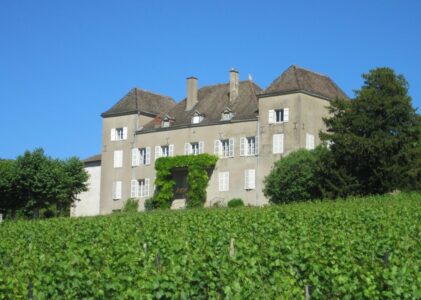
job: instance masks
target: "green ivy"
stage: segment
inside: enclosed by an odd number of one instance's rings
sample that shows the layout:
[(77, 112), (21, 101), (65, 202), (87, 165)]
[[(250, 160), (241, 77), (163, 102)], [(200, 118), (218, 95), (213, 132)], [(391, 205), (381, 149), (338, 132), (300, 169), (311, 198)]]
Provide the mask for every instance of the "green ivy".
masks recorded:
[(198, 155), (184, 155), (172, 157), (163, 157), (156, 160), (155, 164), (156, 176), (155, 185), (154, 206), (158, 208), (170, 208), (174, 195), (173, 193), (175, 181), (172, 177), (172, 170), (175, 168), (187, 168), (188, 172), (187, 181), (188, 187), (186, 203), (188, 208), (204, 206), (203, 205), (206, 199), (206, 189), (209, 179), (209, 171), (215, 166), (218, 159), (217, 156), (206, 154), (202, 154)]

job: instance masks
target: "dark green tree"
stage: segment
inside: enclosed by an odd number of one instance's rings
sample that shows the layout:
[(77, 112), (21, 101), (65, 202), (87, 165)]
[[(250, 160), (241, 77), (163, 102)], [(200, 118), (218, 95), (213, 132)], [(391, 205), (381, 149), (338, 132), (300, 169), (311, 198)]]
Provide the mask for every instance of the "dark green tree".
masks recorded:
[(421, 119), (412, 106), (410, 97), (408, 93), (408, 83), (402, 75), (396, 75), (392, 69), (386, 68), (377, 68), (363, 75), (364, 83), (361, 89), (356, 91), (356, 97), (352, 101), (340, 99), (331, 102), (329, 110), (331, 117), (324, 119), (328, 131), (320, 134), (322, 140), (330, 142), (330, 156), (325, 158), (324, 165), (321, 169), (324, 173), (322, 185), (326, 194), (332, 197), (353, 194), (377, 194), (389, 192), (397, 189), (414, 188), (419, 184), (420, 172), (419, 164), (420, 154)]
[(13, 211), (19, 208), (20, 204), (18, 201), (15, 201), (16, 197), (14, 183), (15, 185), (16, 170), (15, 161), (11, 160), (0, 160), (0, 213), (5, 213), (8, 211)]
[(275, 204), (286, 203), (293, 201), (300, 201), (314, 199), (320, 197), (320, 192), (318, 188), (318, 183), (316, 175), (316, 164), (327, 149), (319, 146), (317, 149), (311, 151), (303, 149), (298, 150), (279, 160), (275, 164), (269, 175), (264, 180), (264, 187), (263, 192), (270, 202)]

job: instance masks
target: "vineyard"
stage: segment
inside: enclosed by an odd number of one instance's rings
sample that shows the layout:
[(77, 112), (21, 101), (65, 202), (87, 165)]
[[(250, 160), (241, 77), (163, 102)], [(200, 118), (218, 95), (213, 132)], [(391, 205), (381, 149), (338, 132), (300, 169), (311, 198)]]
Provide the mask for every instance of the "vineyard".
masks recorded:
[(403, 299), (421, 299), (421, 195), (413, 193), (329, 202), (304, 203), (262, 208), (214, 209), (199, 209), (115, 215), (90, 218), (66, 219), (62, 218), (40, 221), (7, 221), (0, 224), (0, 299), (227, 299)]

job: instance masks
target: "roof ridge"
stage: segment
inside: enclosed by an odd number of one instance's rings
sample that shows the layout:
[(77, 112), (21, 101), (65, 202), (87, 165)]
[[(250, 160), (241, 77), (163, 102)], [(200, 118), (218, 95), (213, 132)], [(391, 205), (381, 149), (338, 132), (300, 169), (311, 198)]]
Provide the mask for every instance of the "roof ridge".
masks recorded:
[[(136, 94), (136, 90), (137, 91), (143, 92), (158, 96), (165, 98), (169, 98), (175, 100), (170, 96), (159, 93), (147, 90), (142, 88), (136, 87), (135, 87), (131, 89), (128, 94), (132, 93), (130, 92), (135, 92)], [(135, 95), (138, 96), (138, 94)]]
[(290, 66), (293, 67), (297, 69), (300, 69), (308, 72), (313, 73), (317, 75), (325, 77), (330, 78), (329, 75), (314, 71), (307, 68), (302, 67), (298, 65), (295, 64)]

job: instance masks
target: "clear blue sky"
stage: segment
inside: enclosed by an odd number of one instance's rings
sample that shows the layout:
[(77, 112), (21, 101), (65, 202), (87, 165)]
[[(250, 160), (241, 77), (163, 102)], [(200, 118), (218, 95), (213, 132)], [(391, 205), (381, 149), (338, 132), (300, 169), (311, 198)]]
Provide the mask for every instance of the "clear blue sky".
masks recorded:
[(179, 102), (185, 95), (185, 78), (192, 75), (199, 77), (199, 86), (228, 81), (228, 70), (235, 66), (240, 72), (240, 79), (246, 79), (249, 72), (263, 89), (293, 63), (330, 76), (350, 97), (362, 84), (361, 74), (375, 67), (387, 66), (404, 75), (410, 84), (410, 92), (415, 107), (421, 106), (421, 1), (263, 1), (86, 1), (40, 1), (2, 0), (0, 4), (0, 125), (1, 131), (0, 158), (15, 158), (26, 150), (41, 147), (51, 156), (61, 158), (76, 156), (83, 158), (99, 153), (101, 148), (101, 113), (109, 108), (135, 86), (170, 96)]

